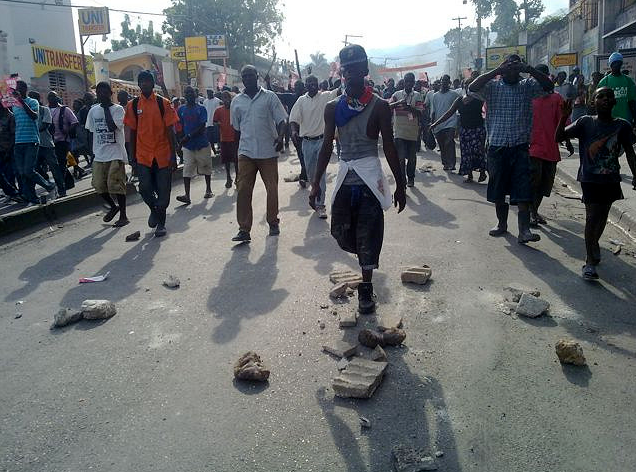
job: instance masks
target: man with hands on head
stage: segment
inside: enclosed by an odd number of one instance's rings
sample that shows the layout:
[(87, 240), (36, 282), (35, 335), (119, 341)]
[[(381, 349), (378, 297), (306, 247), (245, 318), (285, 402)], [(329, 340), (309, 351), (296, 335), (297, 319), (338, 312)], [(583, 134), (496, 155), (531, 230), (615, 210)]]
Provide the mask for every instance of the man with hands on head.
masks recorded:
[(359, 313), (371, 313), (376, 309), (372, 283), (373, 270), (378, 268), (384, 230), (384, 211), (391, 207), (392, 199), (388, 183), (384, 175), (378, 153), (378, 137), (382, 134), (384, 154), (393, 174), (397, 188), (393, 196), (395, 205), (400, 213), (405, 207), (405, 189), (404, 178), (393, 140), (391, 121), (391, 111), (387, 102), (375, 95), (372, 88), (365, 85), (364, 79), (368, 72), (368, 59), (364, 48), (358, 45), (348, 45), (339, 52), (340, 63), (346, 86), (344, 93), (339, 98), (328, 103), (325, 110), (325, 127), (324, 138), (309, 198), (309, 205), (315, 209), (317, 197), (321, 192), (320, 183), (333, 151), (333, 138), (337, 127), (342, 149), (332, 202), (331, 233), (343, 250), (357, 255), (361, 269), (363, 282), (358, 286)]
[[(507, 233), (508, 228), (507, 223), (509, 207), (505, 197), (510, 196), (510, 204), (518, 206), (518, 242), (523, 244), (540, 240), (540, 235), (530, 232), (530, 206), (533, 199), (532, 194), (530, 176), (529, 146), (532, 123), (532, 100), (553, 89), (553, 84), (548, 76), (523, 62), (518, 55), (512, 53), (499, 67), (476, 78), (469, 86), (469, 90), (487, 103), (486, 124), (489, 145), (487, 157), (489, 178), (487, 193), (487, 200), (495, 204), (498, 225), (488, 232), (493, 237), (501, 236)], [(524, 79), (519, 73), (527, 73), (532, 77)]]

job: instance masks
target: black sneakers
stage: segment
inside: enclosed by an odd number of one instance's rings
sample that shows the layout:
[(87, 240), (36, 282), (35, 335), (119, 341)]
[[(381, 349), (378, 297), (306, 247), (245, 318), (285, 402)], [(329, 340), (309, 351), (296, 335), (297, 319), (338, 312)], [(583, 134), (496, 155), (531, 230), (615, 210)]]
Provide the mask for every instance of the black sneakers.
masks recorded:
[(232, 238), (232, 241), (239, 242), (247, 242), (251, 241), (250, 233), (246, 231), (240, 230), (239, 231), (236, 236)]
[(359, 305), (358, 309), (359, 313), (364, 314), (369, 314), (375, 312), (376, 301), (376, 297), (373, 291), (373, 286), (371, 282), (363, 282), (358, 285), (358, 297)]

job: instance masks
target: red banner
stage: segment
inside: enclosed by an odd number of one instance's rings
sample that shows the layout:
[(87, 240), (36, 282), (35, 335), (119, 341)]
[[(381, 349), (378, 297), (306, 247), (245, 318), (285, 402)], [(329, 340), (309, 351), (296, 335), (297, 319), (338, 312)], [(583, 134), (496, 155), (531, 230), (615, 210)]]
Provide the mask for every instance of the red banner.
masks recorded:
[(410, 71), (420, 69), (433, 67), (437, 66), (437, 61), (428, 63), (416, 65), (406, 66), (391, 68), (381, 68), (378, 73), (392, 73), (397, 72)]

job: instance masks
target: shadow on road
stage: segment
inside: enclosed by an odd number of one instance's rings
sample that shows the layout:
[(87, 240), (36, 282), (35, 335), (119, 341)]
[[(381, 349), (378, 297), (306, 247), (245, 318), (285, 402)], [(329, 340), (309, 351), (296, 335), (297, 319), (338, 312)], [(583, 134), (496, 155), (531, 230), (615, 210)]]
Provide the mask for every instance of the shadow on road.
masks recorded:
[(449, 229), (457, 229), (458, 225), (455, 223), (456, 217), (431, 201), (416, 187), (412, 187), (408, 191), (410, 198), (407, 198), (407, 206), (418, 214), (409, 217), (413, 222), (427, 226), (440, 226)]

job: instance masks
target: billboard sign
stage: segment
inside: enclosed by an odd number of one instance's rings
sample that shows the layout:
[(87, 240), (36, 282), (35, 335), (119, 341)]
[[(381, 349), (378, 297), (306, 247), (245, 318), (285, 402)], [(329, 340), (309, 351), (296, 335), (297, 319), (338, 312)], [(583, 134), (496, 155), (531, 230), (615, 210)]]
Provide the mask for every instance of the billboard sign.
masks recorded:
[(206, 35), (207, 57), (209, 59), (221, 59), (229, 57), (227, 48), (226, 39), (225, 35)]
[(79, 34), (83, 36), (98, 35), (110, 34), (109, 10), (106, 6), (101, 8), (94, 8), (78, 9)]
[(516, 54), (520, 56), (523, 61), (527, 60), (526, 45), (518, 45), (516, 46), (508, 46), (500, 47), (486, 48), (486, 70), (489, 71), (495, 69), (502, 64), (506, 57), (512, 54)]

